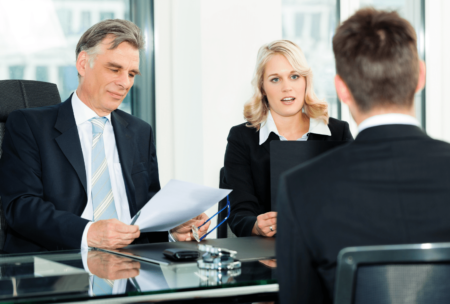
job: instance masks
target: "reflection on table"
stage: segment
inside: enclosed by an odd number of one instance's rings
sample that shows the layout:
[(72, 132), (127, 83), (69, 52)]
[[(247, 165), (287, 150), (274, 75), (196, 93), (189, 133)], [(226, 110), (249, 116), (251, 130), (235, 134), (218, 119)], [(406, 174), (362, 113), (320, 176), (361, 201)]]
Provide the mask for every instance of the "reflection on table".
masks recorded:
[[(90, 271), (93, 275), (91, 282), (90, 295), (97, 296), (109, 294), (123, 294), (131, 292), (147, 292), (171, 289), (183, 289), (204, 286), (213, 286), (231, 284), (235, 284), (239, 282), (249, 282), (264, 279), (269, 280), (274, 278), (273, 272), (276, 265), (276, 260), (266, 260), (242, 263), (242, 269), (226, 270), (207, 270), (199, 269), (196, 263), (182, 263), (174, 265), (160, 265), (142, 262), (125, 257), (94, 250), (88, 252), (87, 263)], [(105, 284), (99, 280), (105, 280), (110, 286), (110, 288), (95, 288), (96, 283), (100, 281), (100, 286)]]
[(274, 264), (273, 260), (262, 262), (257, 261), (243, 262), (240, 269), (228, 271), (207, 271), (199, 269), (195, 262), (164, 265), (154, 264), (95, 250), (82, 252), (78, 251), (66, 251), (55, 253), (39, 253), (27, 255), (0, 255), (0, 301), (7, 301), (14, 302), (28, 298), (45, 303), (51, 299), (66, 300), (85, 300), (99, 296), (112, 296), (123, 295), (128, 296), (162, 294), (165, 290), (172, 295), (182, 291), (192, 290), (201, 291), (207, 286), (209, 294), (214, 287), (224, 286), (231, 287), (249, 287), (276, 284)]

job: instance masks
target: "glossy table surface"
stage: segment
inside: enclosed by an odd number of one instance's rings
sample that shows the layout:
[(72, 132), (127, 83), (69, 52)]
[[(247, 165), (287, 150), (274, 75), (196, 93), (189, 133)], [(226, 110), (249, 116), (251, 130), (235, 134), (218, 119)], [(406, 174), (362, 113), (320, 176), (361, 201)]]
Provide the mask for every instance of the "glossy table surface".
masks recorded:
[(73, 302), (106, 300), (110, 303), (118, 303), (142, 301), (185, 299), (199, 297), (218, 297), (230, 295), (275, 292), (279, 291), (276, 279), (276, 264), (275, 260), (250, 261), (242, 262), (241, 269), (220, 272), (212, 270), (207, 271), (198, 268), (196, 262), (187, 262), (168, 265), (158, 265), (96, 250), (84, 251), (74, 250), (42, 253), (15, 255), (0, 255), (0, 301), (9, 303), (22, 302), (48, 303), (53, 302)]

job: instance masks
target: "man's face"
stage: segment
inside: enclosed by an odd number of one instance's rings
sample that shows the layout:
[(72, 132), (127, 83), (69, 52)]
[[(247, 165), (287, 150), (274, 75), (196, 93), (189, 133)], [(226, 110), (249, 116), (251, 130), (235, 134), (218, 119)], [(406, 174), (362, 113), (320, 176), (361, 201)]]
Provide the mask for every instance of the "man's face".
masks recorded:
[(109, 50), (113, 37), (106, 37), (99, 46), (98, 54), (95, 56), (92, 68), (89, 63), (88, 57), (83, 65), (85, 68), (80, 74), (83, 78), (77, 91), (80, 99), (96, 112), (99, 116), (105, 116), (118, 108), (134, 83), (134, 78), (139, 72), (139, 51), (127, 42), (123, 42), (115, 49)]

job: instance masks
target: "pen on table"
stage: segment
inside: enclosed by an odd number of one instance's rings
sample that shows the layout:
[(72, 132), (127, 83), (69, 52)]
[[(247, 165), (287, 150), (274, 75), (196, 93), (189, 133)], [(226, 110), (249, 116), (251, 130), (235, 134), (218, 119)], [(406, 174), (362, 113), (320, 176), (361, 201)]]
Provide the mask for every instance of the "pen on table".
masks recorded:
[(139, 211), (138, 212), (135, 216), (130, 225), (134, 225), (138, 218), (141, 212), (141, 210)]

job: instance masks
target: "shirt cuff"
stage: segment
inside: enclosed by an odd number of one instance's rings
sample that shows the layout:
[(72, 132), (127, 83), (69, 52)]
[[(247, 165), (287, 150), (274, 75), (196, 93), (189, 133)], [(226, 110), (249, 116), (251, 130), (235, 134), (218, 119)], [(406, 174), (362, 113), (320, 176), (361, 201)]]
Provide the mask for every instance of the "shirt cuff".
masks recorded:
[(169, 242), (177, 242), (173, 236), (171, 234), (169, 230), (168, 234), (169, 238)]
[(82, 238), (81, 246), (81, 250), (88, 250), (89, 246), (88, 248), (87, 235), (88, 231), (90, 227), (93, 223), (94, 222), (89, 222), (86, 226), (83, 233)]
[(90, 274), (88, 275), (92, 275), (92, 274), (89, 269), (88, 266), (87, 257), (88, 259), (89, 250), (87, 249), (81, 249), (82, 261), (84, 270)]

